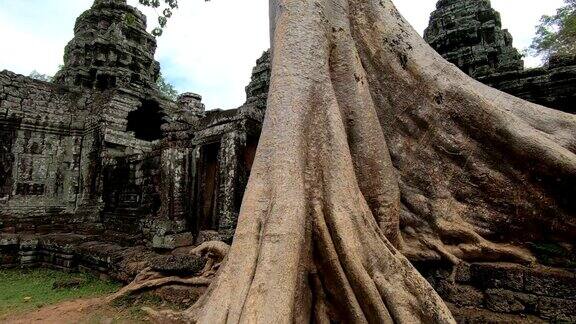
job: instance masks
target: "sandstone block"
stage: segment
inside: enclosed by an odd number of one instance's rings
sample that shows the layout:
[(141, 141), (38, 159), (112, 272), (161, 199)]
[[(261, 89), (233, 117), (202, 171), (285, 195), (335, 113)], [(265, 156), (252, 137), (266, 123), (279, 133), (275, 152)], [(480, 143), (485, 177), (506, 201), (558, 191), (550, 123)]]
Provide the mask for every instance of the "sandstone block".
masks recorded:
[(555, 322), (562, 321), (570, 322), (571, 323), (576, 322), (576, 300), (571, 300), (548, 297), (539, 297), (537, 305), (537, 311), (541, 317), (548, 319)]
[(485, 288), (503, 288), (518, 291), (524, 291), (524, 275), (523, 268), (520, 266), (515, 264), (493, 263), (476, 263), (471, 265), (471, 272), (472, 280), (477, 284)]
[(500, 289), (490, 289), (486, 291), (486, 307), (494, 312), (503, 313), (533, 313), (536, 307), (537, 301), (538, 300), (537, 296)]
[(463, 283), (469, 283), (472, 277), (471, 275), (470, 264), (463, 262), (462, 262), (456, 267), (455, 278), (456, 282)]
[(173, 275), (193, 275), (199, 273), (204, 267), (206, 263), (206, 259), (188, 255), (164, 255), (153, 258), (150, 263), (153, 270), (158, 271), (162, 273)]
[(484, 294), (479, 290), (471, 286), (455, 284), (448, 281), (441, 281), (436, 287), (437, 290), (441, 297), (446, 300), (453, 303), (458, 306), (482, 306), (484, 301)]
[(193, 245), (193, 237), (191, 233), (179, 233), (181, 234), (161, 235), (154, 235), (152, 242), (153, 248), (160, 249), (168, 249), (172, 250), (179, 247)]
[(196, 245), (199, 245), (206, 242), (213, 241), (219, 241), (220, 239), (220, 234), (216, 231), (200, 231), (200, 232), (196, 240)]
[(572, 273), (560, 270), (542, 270), (538, 271), (527, 271), (525, 274), (525, 290), (534, 294), (555, 297), (576, 299), (576, 276)]

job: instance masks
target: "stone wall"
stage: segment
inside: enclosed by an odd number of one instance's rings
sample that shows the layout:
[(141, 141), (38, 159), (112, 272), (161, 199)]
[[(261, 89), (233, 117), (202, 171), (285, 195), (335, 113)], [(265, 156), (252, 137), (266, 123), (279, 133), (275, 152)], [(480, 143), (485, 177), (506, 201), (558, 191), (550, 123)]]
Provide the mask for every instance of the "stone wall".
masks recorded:
[(96, 275), (113, 279), (121, 282), (128, 283), (144, 268), (153, 264), (153, 260), (160, 256), (151, 250), (141, 246), (124, 246), (108, 241), (102, 241), (95, 236), (66, 233), (24, 235), (20, 234), (0, 234), (0, 268), (26, 268), (43, 267), (56, 269), (69, 272), (81, 271), (94, 273)]
[[(157, 106), (159, 119), (156, 128), (161, 137), (161, 127), (177, 109), (176, 104), (157, 97), (147, 97), (129, 90), (117, 89), (105, 91), (89, 91), (35, 80), (3, 70), (0, 74), (0, 138), (3, 142), (0, 146), (0, 232), (33, 232), (70, 231), (95, 233), (104, 230), (121, 230), (109, 224), (125, 224), (121, 231), (132, 233), (140, 230), (140, 219), (148, 217), (159, 209), (152, 205), (159, 205), (159, 190), (160, 156), (153, 154), (154, 142), (137, 138), (136, 130), (129, 130), (130, 114), (142, 110), (147, 113), (144, 102), (153, 102)], [(117, 210), (117, 206), (104, 199), (105, 194), (117, 193), (106, 181), (111, 169), (127, 163), (132, 169), (131, 177), (117, 179), (126, 180), (121, 189), (137, 188), (141, 213), (129, 209)], [(139, 220), (128, 222), (118, 215), (128, 215)], [(135, 128), (150, 129), (150, 124), (139, 125), (137, 119)], [(110, 215), (117, 215), (112, 223)], [(125, 191), (120, 197), (129, 197)]]
[(500, 263), (463, 263), (454, 269), (446, 265), (438, 264), (418, 265), (421, 271), (442, 297), (449, 305), (459, 322), (464, 323), (571, 323), (576, 321), (576, 274), (570, 271), (542, 266), (535, 266), (529, 267), (516, 264)]
[(478, 80), (488, 85), (510, 94), (538, 104), (571, 113), (576, 113), (576, 55), (564, 57), (552, 57), (548, 63), (542, 67), (518, 71), (498, 73), (484, 77), (479, 77)]
[(83, 219), (72, 219), (75, 208), (82, 190), (82, 175), (81, 168), (85, 136), (84, 123), (95, 97), (71, 90), (4, 71), (0, 75), (0, 119), (2, 143), (2, 190), (0, 200), (0, 212), (3, 231), (49, 231), (60, 224), (83, 221)]
[[(254, 70), (250, 104), (234, 110), (206, 112), (200, 94), (186, 93), (175, 103), (161, 96), (154, 83), (158, 73), (158, 64), (153, 59), (156, 46), (154, 38), (145, 31), (145, 16), (122, 0), (95, 0), (94, 5), (77, 19), (74, 37), (67, 47), (62, 70), (55, 76), (55, 83), (41, 82), (5, 71), (0, 74), (0, 194), (0, 232), (23, 233), (72, 232), (103, 235), (109, 241), (129, 245), (147, 244), (160, 249), (170, 249), (211, 238), (231, 241), (260, 130), (269, 80), (269, 57), (265, 53)], [(205, 199), (209, 200), (214, 225), (206, 231), (198, 226), (209, 217), (198, 211), (206, 204)], [(203, 152), (215, 145), (213, 164), (202, 164)], [(214, 190), (211, 196), (202, 196), (205, 184), (210, 184)], [(213, 168), (217, 172), (210, 173), (204, 168)]]
[(105, 190), (103, 197), (104, 204), (102, 214), (102, 221), (106, 231), (132, 236), (136, 239), (141, 239), (143, 222), (147, 219), (153, 217), (158, 212), (160, 205), (160, 162), (161, 156), (155, 152), (144, 154), (139, 154), (122, 157), (109, 158), (104, 161), (103, 172), (103, 186)]

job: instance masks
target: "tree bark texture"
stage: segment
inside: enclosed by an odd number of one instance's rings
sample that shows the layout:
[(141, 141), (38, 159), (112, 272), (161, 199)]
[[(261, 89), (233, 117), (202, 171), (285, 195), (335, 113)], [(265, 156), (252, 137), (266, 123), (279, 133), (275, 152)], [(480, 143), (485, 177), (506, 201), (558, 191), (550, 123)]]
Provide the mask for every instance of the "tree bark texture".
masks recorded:
[(184, 314), (185, 320), (201, 323), (448, 323), (455, 322), (442, 300), (403, 255), (415, 260), (500, 260), (531, 263), (535, 258), (522, 246), (528, 240), (547, 239), (568, 242), (575, 237), (574, 200), (568, 190), (574, 190), (576, 174), (576, 117), (526, 102), (476, 82), (440, 57), (409, 25), (389, 0), (271, 0), (271, 22), (273, 34), (273, 69), (267, 114), (255, 162), (243, 203), (234, 242), (218, 276), (198, 303)]

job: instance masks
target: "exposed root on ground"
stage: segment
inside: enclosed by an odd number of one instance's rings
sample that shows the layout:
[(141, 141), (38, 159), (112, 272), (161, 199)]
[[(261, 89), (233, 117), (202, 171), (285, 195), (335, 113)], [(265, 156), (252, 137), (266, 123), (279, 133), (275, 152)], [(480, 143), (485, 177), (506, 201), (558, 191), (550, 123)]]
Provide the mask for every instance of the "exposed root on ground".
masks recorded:
[(455, 323), (446, 304), (404, 256), (430, 260), (446, 259), (456, 265), (460, 260), (532, 262), (534, 257), (522, 248), (530, 240), (547, 239), (551, 229), (556, 240), (572, 240), (576, 231), (573, 199), (566, 194), (576, 181), (576, 118), (516, 99), (474, 81), (435, 53), (400, 15), (390, 0), (271, 0), (273, 46), (272, 75), (265, 122), (228, 257), (203, 296), (192, 307), (181, 313), (148, 310), (152, 318), (161, 323), (302, 323), (315, 322), (376, 323)]
[(199, 257), (207, 258), (206, 266), (197, 274), (192, 274), (193, 276), (189, 277), (171, 276), (167, 276), (158, 271), (154, 271), (152, 267), (149, 267), (140, 272), (130, 284), (124, 287), (116, 293), (109, 296), (104, 300), (108, 303), (130, 295), (144, 291), (152, 290), (171, 285), (190, 286), (202, 286), (206, 287), (211, 283), (213, 278), (227, 254), (229, 249), (228, 245), (222, 242), (213, 241), (204, 243), (192, 250), (189, 254)]

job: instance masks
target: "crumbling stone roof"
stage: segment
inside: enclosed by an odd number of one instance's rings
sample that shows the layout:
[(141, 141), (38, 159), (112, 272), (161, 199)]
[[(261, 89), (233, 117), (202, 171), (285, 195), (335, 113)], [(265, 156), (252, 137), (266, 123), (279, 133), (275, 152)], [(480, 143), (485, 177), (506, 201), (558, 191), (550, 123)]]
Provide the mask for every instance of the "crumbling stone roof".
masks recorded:
[(74, 30), (74, 37), (65, 48), (64, 65), (55, 77), (55, 83), (92, 89), (104, 90), (120, 87), (132, 88), (141, 91), (155, 88), (155, 83), (159, 74), (159, 63), (153, 59), (157, 45), (155, 38), (146, 31), (146, 17), (137, 9), (127, 4), (125, 0), (96, 0), (91, 8), (80, 15), (76, 22)]
[(524, 64), (520, 54), (512, 45), (512, 37), (508, 31), (502, 28), (502, 23), (499, 13), (492, 8), (489, 0), (438, 0), (437, 8), (431, 15), (429, 27), (425, 31), (424, 38), (432, 47), (446, 59), (457, 66), (464, 72), (485, 84), (518, 97), (538, 104), (572, 113), (576, 112), (574, 105), (576, 89), (576, 57), (553, 57), (548, 64), (542, 67), (524, 70)]
[(475, 77), (493, 74), (498, 72), (519, 71), (523, 70), (524, 64), (521, 54), (512, 46), (513, 39), (511, 35), (506, 29), (502, 29), (500, 14), (492, 8), (489, 0), (440, 0), (437, 4), (437, 8), (431, 15), (429, 26), (424, 33), (425, 40), (446, 59), (471, 76)]

